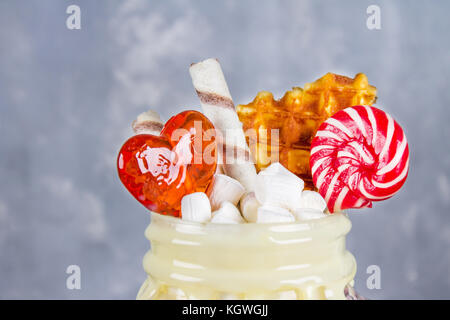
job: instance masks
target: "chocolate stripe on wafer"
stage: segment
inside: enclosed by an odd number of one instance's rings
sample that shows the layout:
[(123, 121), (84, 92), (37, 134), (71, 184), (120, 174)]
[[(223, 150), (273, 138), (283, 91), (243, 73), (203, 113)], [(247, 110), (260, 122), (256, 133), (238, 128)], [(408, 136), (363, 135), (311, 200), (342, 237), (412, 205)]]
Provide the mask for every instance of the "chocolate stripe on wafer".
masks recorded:
[(132, 123), (132, 127), (135, 133), (141, 132), (144, 131), (156, 131), (160, 132), (162, 130), (163, 126), (163, 124), (155, 121), (147, 121), (139, 122), (135, 120)]
[(230, 109), (235, 110), (235, 107), (233, 102), (230, 98), (226, 97), (213, 93), (203, 92), (196, 90), (198, 96), (201, 102), (205, 104), (221, 107)]
[(137, 119), (132, 122), (132, 127), (135, 134), (148, 134), (159, 135), (163, 128), (163, 124), (159, 115), (156, 111), (150, 110), (149, 111), (142, 113), (138, 115)]
[(245, 161), (249, 162), (254, 163), (254, 159), (252, 155), (248, 149), (238, 146), (225, 143), (223, 138), (220, 134), (216, 136), (216, 141), (217, 147), (220, 152), (223, 156), (223, 163), (226, 163), (226, 159), (230, 159), (233, 161)]
[(226, 144), (218, 144), (218, 148), (221, 150), (224, 155), (225, 165), (227, 159), (231, 159), (237, 161), (244, 161), (253, 162), (252, 157), (249, 151), (243, 148), (236, 146), (230, 146)]

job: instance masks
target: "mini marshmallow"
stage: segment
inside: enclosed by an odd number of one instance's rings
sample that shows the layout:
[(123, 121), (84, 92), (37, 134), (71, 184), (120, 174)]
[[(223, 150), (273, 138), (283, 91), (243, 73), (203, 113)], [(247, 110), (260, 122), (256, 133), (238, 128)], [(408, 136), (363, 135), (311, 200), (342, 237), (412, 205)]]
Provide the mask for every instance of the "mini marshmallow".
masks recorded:
[(219, 209), (218, 210), (213, 212), (212, 217), (210, 222), (212, 223), (231, 224), (236, 224), (243, 223), (245, 222), (236, 206), (234, 205), (230, 202), (223, 202)]
[(281, 207), (292, 210), (296, 208), (300, 202), (301, 196), (304, 186), (304, 181), (278, 163), (274, 163), (257, 175), (255, 190), (255, 194), (257, 199), (261, 204), (265, 205)]
[(231, 202), (235, 207), (244, 193), (246, 191), (240, 182), (230, 177), (223, 174), (215, 174), (212, 183), (208, 189), (207, 194), (210, 200), (212, 210), (214, 211), (218, 209), (222, 203), (226, 201)]
[(307, 220), (311, 220), (323, 218), (327, 216), (327, 214), (323, 213), (324, 212), (316, 209), (304, 208), (298, 208), (293, 211), (293, 213), (298, 221), (302, 221)]
[(258, 208), (257, 217), (257, 223), (273, 223), (294, 222), (295, 218), (290, 212), (290, 211), (284, 208), (273, 206), (264, 205)]
[(211, 218), (211, 208), (209, 200), (206, 194), (202, 192), (198, 192), (190, 194), (184, 196), (181, 201), (181, 210), (182, 220), (197, 222), (201, 223), (209, 221)]
[(285, 174), (289, 175), (292, 174), (291, 172), (280, 163), (278, 162), (274, 162), (260, 172), (263, 174)]
[(306, 190), (301, 193), (301, 198), (299, 203), (297, 207), (298, 208), (316, 209), (322, 212), (326, 211), (327, 205), (327, 204), (323, 197), (318, 192), (307, 190)]
[(254, 192), (250, 192), (242, 197), (240, 201), (240, 207), (242, 214), (246, 220), (246, 221), (251, 222), (256, 222), (257, 218), (257, 213), (258, 209), (261, 205), (256, 198), (255, 194)]

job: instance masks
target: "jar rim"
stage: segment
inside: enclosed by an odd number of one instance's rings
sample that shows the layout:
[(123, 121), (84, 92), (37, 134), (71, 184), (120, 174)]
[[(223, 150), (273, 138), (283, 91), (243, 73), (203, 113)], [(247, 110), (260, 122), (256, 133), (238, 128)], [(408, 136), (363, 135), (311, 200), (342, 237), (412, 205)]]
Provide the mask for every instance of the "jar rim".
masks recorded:
[(151, 212), (151, 222), (149, 226), (155, 224), (173, 229), (180, 233), (195, 234), (206, 234), (217, 233), (226, 234), (229, 232), (238, 232), (242, 233), (251, 232), (260, 232), (267, 231), (273, 233), (314, 233), (315, 231), (325, 229), (330, 232), (329, 236), (339, 236), (347, 233), (351, 228), (351, 222), (345, 212), (337, 212), (322, 218), (302, 221), (275, 223), (250, 223), (232, 224), (202, 223), (183, 220), (177, 217)]

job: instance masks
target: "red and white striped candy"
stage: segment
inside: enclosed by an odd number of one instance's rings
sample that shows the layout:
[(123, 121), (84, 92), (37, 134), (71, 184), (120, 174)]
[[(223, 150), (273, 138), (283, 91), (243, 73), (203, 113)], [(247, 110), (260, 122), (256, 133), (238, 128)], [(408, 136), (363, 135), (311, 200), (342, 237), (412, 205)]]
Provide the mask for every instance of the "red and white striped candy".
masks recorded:
[(326, 201), (330, 212), (339, 211), (345, 209), (371, 207), (373, 201), (380, 201), (392, 197), (402, 186), (407, 178), (409, 165), (409, 150), (406, 137), (402, 129), (390, 115), (381, 110), (371, 106), (353, 106), (341, 110), (325, 121), (319, 128), (311, 144), (311, 151), (310, 164), (314, 183)]

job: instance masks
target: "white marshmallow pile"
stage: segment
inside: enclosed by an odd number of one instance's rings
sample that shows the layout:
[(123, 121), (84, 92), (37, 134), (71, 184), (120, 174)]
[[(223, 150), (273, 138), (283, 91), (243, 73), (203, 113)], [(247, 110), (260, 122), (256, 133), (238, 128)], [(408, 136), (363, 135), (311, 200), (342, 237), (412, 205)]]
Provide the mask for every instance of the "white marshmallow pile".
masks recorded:
[(237, 224), (248, 222), (257, 223), (287, 223), (297, 221), (304, 221), (326, 217), (327, 204), (319, 193), (307, 190), (303, 190), (304, 186), (304, 181), (292, 173), (279, 163), (274, 163), (257, 174), (255, 192), (245, 193), (245, 189), (239, 181), (223, 174), (216, 174), (206, 194), (199, 192), (187, 195), (182, 199), (181, 208), (182, 220), (204, 223)]
[(304, 187), (304, 181), (277, 162), (272, 164), (264, 170), (259, 173), (256, 180), (255, 194), (258, 201), (261, 205), (258, 209), (256, 222), (261, 223), (291, 222), (297, 220), (306, 220), (317, 219), (327, 216), (324, 212), (326, 209), (326, 202), (319, 193), (312, 191), (303, 191)]
[(218, 210), (222, 203), (226, 201), (231, 202), (235, 206), (237, 205), (240, 199), (244, 195), (245, 189), (240, 182), (226, 175), (222, 174), (215, 174), (212, 181), (207, 193), (210, 201), (212, 210)]
[(325, 216), (324, 212), (327, 208), (327, 204), (321, 195), (317, 192), (307, 190), (303, 190), (302, 193), (300, 202), (298, 207), (294, 208), (293, 212), (297, 219), (298, 220), (304, 220), (317, 219), (321, 218)]
[(257, 220), (257, 215), (258, 209), (260, 206), (260, 204), (256, 198), (255, 194), (256, 193), (252, 192), (243, 196), (240, 201), (240, 209), (245, 219), (249, 222), (256, 222)]
[(238, 203), (245, 191), (244, 187), (236, 180), (228, 176), (221, 174), (215, 174), (211, 184), (206, 193), (199, 192), (186, 195), (182, 198), (181, 205), (181, 215), (183, 220), (202, 223), (207, 222), (225, 224), (236, 224), (245, 222), (237, 206)]
[(202, 192), (198, 192), (186, 195), (182, 199), (181, 203), (181, 207), (182, 219), (184, 220), (203, 223), (209, 221), (211, 218), (211, 206), (208, 198), (206, 194)]
[(211, 223), (236, 224), (243, 223), (245, 222), (240, 212), (236, 206), (233, 203), (229, 202), (223, 202), (218, 210), (214, 211), (212, 215)]
[(294, 222), (295, 218), (292, 213), (288, 210), (284, 208), (276, 206), (267, 205), (263, 205), (258, 208), (257, 214), (257, 218), (256, 223), (273, 223), (290, 222)]
[(300, 204), (301, 198), (301, 193), (304, 187), (304, 183), (302, 179), (293, 174), (278, 162), (272, 164), (258, 174), (256, 179), (255, 194), (257, 199), (263, 206), (266, 205), (284, 208), (292, 210), (293, 209)]

